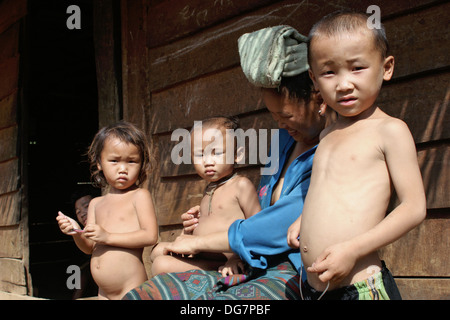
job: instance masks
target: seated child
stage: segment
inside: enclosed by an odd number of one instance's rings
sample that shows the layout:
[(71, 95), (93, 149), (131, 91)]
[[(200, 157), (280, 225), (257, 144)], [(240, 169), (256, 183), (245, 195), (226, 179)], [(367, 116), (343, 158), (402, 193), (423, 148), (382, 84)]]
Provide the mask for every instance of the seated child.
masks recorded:
[[(384, 113), (375, 103), (384, 79), (389, 81), (393, 74), (394, 58), (387, 55), (387, 40), (383, 29), (368, 29), (366, 15), (352, 12), (337, 12), (324, 17), (311, 29), (309, 47), (310, 75), (326, 104), (339, 114), (336, 122), (322, 131), (321, 139), (314, 158), (310, 187), (305, 202), (300, 225), (300, 252), (307, 274), (307, 280), (302, 287), (302, 293), (305, 299), (317, 299), (326, 291), (324, 298), (341, 299), (390, 299), (401, 298), (392, 276), (378, 256), (377, 250), (395, 241), (422, 222), (426, 214), (425, 194), (413, 138), (405, 123)], [(386, 213), (393, 188), (398, 196), (399, 203), (386, 217)]]
[(133, 125), (122, 121), (118, 123), (102, 129), (95, 136), (88, 152), (92, 173), (95, 182), (104, 187), (109, 186), (108, 191), (105, 195), (91, 200), (88, 210), (88, 215), (85, 228), (81, 231), (77, 222), (60, 213), (56, 219), (62, 232), (73, 236), (75, 242), (82, 252), (92, 254), (91, 261), (91, 273), (99, 288), (98, 299), (120, 299), (130, 290), (147, 280), (147, 275), (142, 259), (143, 248), (155, 244), (158, 236), (158, 229), (153, 205), (150, 193), (147, 189), (138, 187), (146, 181), (149, 164), (149, 154), (145, 135)]
[[(236, 120), (223, 117), (216, 117), (202, 121), (202, 126), (194, 126), (191, 132), (191, 153), (195, 169), (199, 176), (209, 183), (200, 204), (200, 215), (198, 225), (192, 234), (201, 235), (222, 231), (226, 231), (235, 220), (248, 218), (261, 210), (257, 194), (254, 185), (248, 178), (237, 175), (234, 171), (234, 162), (238, 162), (243, 155), (239, 149), (235, 154), (234, 161), (226, 161), (227, 147), (226, 139), (234, 138), (226, 132), (227, 128), (235, 131), (238, 127)], [(172, 255), (163, 255), (164, 248), (168, 243), (163, 241), (154, 248), (151, 255), (152, 265), (152, 274), (156, 275), (163, 272), (181, 272), (194, 269), (209, 270), (220, 270), (224, 276), (243, 271), (242, 263), (237, 255), (226, 253), (201, 253), (192, 257), (187, 257)], [(220, 131), (222, 139), (211, 139), (211, 129)]]

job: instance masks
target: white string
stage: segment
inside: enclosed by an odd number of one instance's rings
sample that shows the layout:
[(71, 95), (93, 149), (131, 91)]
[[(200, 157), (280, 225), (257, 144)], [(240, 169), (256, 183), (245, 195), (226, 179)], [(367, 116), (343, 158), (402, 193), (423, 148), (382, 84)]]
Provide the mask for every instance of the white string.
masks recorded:
[[(300, 269), (300, 273), (299, 286), (301, 299), (304, 300), (302, 289), (302, 281), (303, 265)], [(328, 291), (330, 282), (328, 281), (325, 289), (318, 298), (317, 300), (320, 300), (324, 295), (324, 294)]]

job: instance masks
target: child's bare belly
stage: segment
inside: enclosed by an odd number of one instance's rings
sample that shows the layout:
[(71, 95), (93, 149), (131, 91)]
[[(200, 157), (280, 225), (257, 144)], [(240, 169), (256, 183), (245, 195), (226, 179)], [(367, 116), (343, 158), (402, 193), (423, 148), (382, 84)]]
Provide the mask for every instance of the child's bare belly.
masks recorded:
[(91, 263), (91, 272), (93, 277), (99, 288), (99, 298), (116, 299), (121, 299), (128, 291), (141, 284), (147, 280), (147, 275), (142, 260), (142, 249), (133, 249), (119, 248), (101, 245), (96, 245), (92, 254)]
[[(233, 222), (238, 219), (244, 219), (243, 214), (242, 216), (236, 215), (230, 217), (226, 217), (225, 214), (214, 214), (207, 216), (201, 216), (199, 222), (198, 226), (193, 230), (193, 235), (204, 235), (223, 231), (227, 231)], [(196, 257), (209, 260), (226, 261), (227, 257), (231, 255), (226, 253), (217, 253), (201, 252), (200, 254), (196, 255)]]
[[(302, 216), (300, 240), (300, 248), (303, 262), (306, 267), (311, 266), (322, 252), (329, 247), (343, 243), (371, 229), (383, 219), (389, 199), (386, 194), (377, 194), (374, 187), (366, 188), (362, 186), (356, 188), (351, 192), (340, 192), (339, 187), (326, 189), (325, 184), (320, 184), (320, 188), (310, 188), (305, 204)], [(347, 277), (338, 283), (330, 283), (329, 290), (348, 285), (364, 280), (380, 270), (380, 260), (376, 251), (359, 259)], [(327, 284), (320, 281), (317, 273), (308, 273), (308, 283), (317, 290), (322, 291), (326, 288)]]

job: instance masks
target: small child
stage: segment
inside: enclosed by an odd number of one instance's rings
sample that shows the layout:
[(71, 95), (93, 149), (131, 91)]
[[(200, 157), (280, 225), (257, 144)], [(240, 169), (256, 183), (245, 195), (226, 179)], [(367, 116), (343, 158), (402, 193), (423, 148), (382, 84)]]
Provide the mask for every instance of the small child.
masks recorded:
[[(226, 140), (233, 138), (226, 130), (237, 130), (238, 125), (236, 120), (224, 117), (215, 117), (203, 121), (201, 126), (194, 126), (191, 132), (191, 154), (197, 174), (209, 183), (200, 204), (200, 215), (198, 225), (192, 234), (201, 235), (222, 231), (226, 231), (235, 220), (248, 218), (261, 210), (258, 198), (254, 185), (248, 178), (237, 175), (234, 171), (234, 163), (239, 161), (243, 155), (240, 149), (234, 152), (234, 161), (226, 161), (227, 145)], [(169, 243), (163, 242), (155, 247), (151, 255), (152, 264), (152, 274), (156, 275), (163, 272), (182, 272), (193, 269), (210, 270), (219, 270), (224, 276), (243, 271), (243, 265), (238, 256), (234, 254), (216, 253), (201, 253), (191, 257), (163, 255), (164, 247)], [(220, 135), (211, 135), (211, 130), (218, 130)], [(220, 136), (224, 139), (216, 139), (212, 141), (211, 136)]]
[[(387, 55), (387, 40), (383, 29), (368, 29), (367, 24), (368, 15), (350, 12), (336, 12), (325, 17), (312, 28), (309, 38), (309, 53), (310, 75), (326, 104), (339, 114), (336, 122), (322, 131), (321, 138), (314, 160), (310, 186), (305, 202), (300, 229), (300, 251), (307, 273), (307, 280), (302, 287), (302, 293), (305, 299), (315, 299), (321, 297), (335, 299), (390, 299), (401, 298), (392, 276), (378, 256), (377, 250), (395, 241), (424, 220), (426, 213), (426, 200), (414, 142), (410, 132), (405, 123), (388, 115), (377, 107), (376, 100), (384, 80), (391, 80), (394, 67), (394, 57)], [(386, 213), (393, 188), (397, 194), (399, 203), (386, 217)]]
[(96, 188), (90, 184), (86, 185), (82, 185), (78, 186), (77, 187), (76, 191), (72, 194), (71, 198), (77, 219), (80, 224), (83, 228), (86, 224), (88, 210), (89, 204), (92, 199), (101, 195), (101, 190), (98, 188)]
[(108, 191), (105, 195), (91, 200), (88, 210), (88, 215), (85, 228), (81, 231), (78, 223), (60, 213), (56, 219), (62, 232), (72, 236), (80, 250), (87, 254), (92, 254), (91, 263), (91, 269), (92, 275), (99, 288), (98, 299), (120, 299), (130, 290), (147, 280), (147, 275), (142, 259), (142, 252), (144, 247), (153, 245), (157, 241), (158, 231), (156, 218), (151, 196), (148, 190), (138, 187), (145, 182), (149, 165), (149, 154), (145, 135), (132, 124), (122, 121), (116, 124), (101, 129), (94, 138), (88, 152), (93, 177), (96, 183), (103, 187), (108, 186)]

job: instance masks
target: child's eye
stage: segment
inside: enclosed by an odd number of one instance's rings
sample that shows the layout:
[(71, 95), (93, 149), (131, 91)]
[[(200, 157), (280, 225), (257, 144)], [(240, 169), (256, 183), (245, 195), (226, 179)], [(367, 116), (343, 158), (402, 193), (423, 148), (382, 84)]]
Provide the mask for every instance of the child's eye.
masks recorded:
[(322, 72), (322, 74), (320, 75), (325, 76), (330, 76), (334, 75), (334, 72), (330, 70), (326, 71)]
[(360, 66), (356, 66), (358, 67), (353, 67), (353, 71), (360, 71), (365, 69), (367, 68)]

